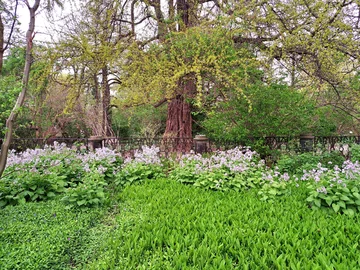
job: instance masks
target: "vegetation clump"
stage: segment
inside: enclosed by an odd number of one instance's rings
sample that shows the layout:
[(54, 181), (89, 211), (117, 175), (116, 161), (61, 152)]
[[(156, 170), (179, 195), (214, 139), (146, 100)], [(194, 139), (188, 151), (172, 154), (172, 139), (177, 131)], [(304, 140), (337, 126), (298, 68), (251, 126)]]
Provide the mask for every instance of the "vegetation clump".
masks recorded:
[(286, 166), (269, 168), (254, 150), (247, 148), (237, 148), (208, 155), (188, 154), (177, 160), (165, 160), (159, 157), (159, 149), (155, 147), (144, 147), (134, 153), (134, 157), (123, 160), (119, 155), (108, 149), (100, 149), (95, 152), (77, 152), (56, 143), (54, 148), (31, 150), (18, 154), (12, 153), (9, 166), (1, 182), (0, 195), (2, 206), (0, 210), (0, 256), (3, 270), (19, 267), (29, 269), (133, 269), (137, 268), (156, 269), (197, 269), (201, 268), (222, 269), (241, 269), (247, 266), (255, 269), (272, 268), (349, 268), (358, 268), (356, 246), (348, 252), (348, 245), (352, 246), (358, 234), (355, 224), (359, 218), (360, 202), (360, 166), (358, 162), (346, 161), (340, 166), (327, 159), (327, 164), (308, 164), (310, 169), (298, 174), (286, 173)]

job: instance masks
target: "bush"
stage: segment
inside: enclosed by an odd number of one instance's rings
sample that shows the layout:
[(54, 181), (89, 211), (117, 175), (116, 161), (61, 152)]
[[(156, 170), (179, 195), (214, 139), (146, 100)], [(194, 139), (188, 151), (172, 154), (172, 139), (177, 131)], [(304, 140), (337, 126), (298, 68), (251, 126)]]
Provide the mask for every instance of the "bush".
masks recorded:
[(54, 173), (49, 173), (45, 174), (24, 172), (17, 175), (18, 178), (14, 180), (12, 179), (4, 179), (0, 180), (0, 207), (3, 207), (7, 205), (11, 205), (22, 204), (26, 202), (43, 201), (54, 198), (55, 196), (64, 192), (66, 183), (64, 180), (67, 177), (58, 175)]
[(277, 166), (280, 172), (284, 173), (286, 172), (290, 174), (302, 175), (304, 171), (308, 171), (317, 167), (319, 163), (323, 166), (330, 169), (336, 166), (341, 166), (345, 160), (339, 151), (334, 151), (330, 152), (326, 152), (319, 154), (317, 154), (310, 152), (293, 155), (282, 155), (277, 162)]
[(350, 158), (352, 162), (360, 161), (360, 144), (351, 144), (350, 147)]
[(0, 207), (34, 201), (39, 201), (52, 199), (56, 196), (66, 194), (63, 200), (70, 207), (76, 206), (80, 207), (100, 205), (106, 201), (105, 191), (105, 187), (112, 183), (123, 162), (119, 155), (112, 150), (106, 148), (98, 149), (94, 152), (82, 153), (78, 153), (74, 150), (69, 149), (65, 145), (55, 143), (53, 148), (47, 147), (44, 149), (27, 150), (18, 154), (11, 152), (8, 161), (8, 166), (0, 183)]
[(182, 183), (191, 184), (197, 187), (201, 187), (207, 189), (223, 191), (228, 191), (232, 190), (239, 191), (246, 190), (252, 188), (261, 189), (258, 193), (262, 200), (271, 200), (275, 196), (286, 194), (286, 187), (290, 177), (287, 173), (282, 175), (278, 171), (269, 169), (265, 166), (264, 161), (259, 159), (259, 155), (254, 151), (247, 149), (236, 148), (228, 151), (220, 151), (208, 157), (192, 154), (183, 156), (178, 165), (170, 174), (170, 178)]
[(104, 174), (100, 174), (99, 172), (92, 172), (84, 176), (81, 182), (77, 184), (73, 184), (70, 188), (66, 189), (65, 196), (61, 200), (67, 204), (67, 209), (74, 207), (91, 207), (100, 205), (104, 203), (106, 199), (105, 191), (104, 189), (107, 184), (104, 178)]
[(345, 161), (341, 169), (336, 166), (332, 171), (319, 165), (318, 168), (305, 173), (302, 178), (302, 180), (309, 181), (308, 186), (310, 190), (307, 200), (313, 208), (332, 208), (337, 213), (343, 213), (349, 215), (354, 215), (354, 213), (360, 211), (360, 166), (359, 162), (353, 163), (350, 161)]
[(134, 158), (129, 158), (125, 160), (124, 164), (118, 174), (117, 174), (115, 182), (116, 186), (122, 187), (149, 179), (155, 179), (164, 176), (162, 163), (159, 157), (159, 148), (153, 146), (151, 147), (143, 146), (141, 150), (136, 150), (134, 154)]

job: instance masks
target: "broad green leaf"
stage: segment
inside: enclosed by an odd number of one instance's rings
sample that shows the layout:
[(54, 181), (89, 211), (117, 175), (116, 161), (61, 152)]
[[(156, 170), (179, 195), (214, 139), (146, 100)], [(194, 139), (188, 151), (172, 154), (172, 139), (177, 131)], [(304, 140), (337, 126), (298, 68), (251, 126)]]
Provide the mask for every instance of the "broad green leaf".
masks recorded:
[(315, 199), (314, 202), (316, 206), (320, 208), (321, 206), (321, 200), (317, 199)]
[(340, 207), (338, 204), (332, 204), (332, 207), (336, 213), (339, 211)]
[(353, 216), (355, 213), (353, 209), (349, 208), (350, 209), (346, 209), (343, 211), (346, 215), (350, 216)]
[(340, 200), (337, 204), (341, 207), (345, 209), (346, 209), (346, 206), (345, 202), (341, 201)]
[(86, 204), (86, 200), (79, 200), (81, 201), (77, 201), (77, 205), (80, 206)]
[(341, 200), (346, 201), (350, 201), (350, 198), (348, 196), (344, 195), (343, 194), (340, 198)]
[(331, 205), (333, 201), (331, 197), (327, 197), (326, 200), (325, 200), (328, 205), (328, 206), (332, 206)]

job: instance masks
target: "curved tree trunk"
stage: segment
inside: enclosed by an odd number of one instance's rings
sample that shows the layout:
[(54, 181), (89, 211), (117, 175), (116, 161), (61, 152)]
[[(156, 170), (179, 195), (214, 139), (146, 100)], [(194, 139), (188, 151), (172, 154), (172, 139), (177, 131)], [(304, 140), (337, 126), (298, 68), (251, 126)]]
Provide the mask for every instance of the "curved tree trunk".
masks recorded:
[(19, 111), (24, 102), (27, 90), (28, 90), (28, 86), (30, 71), (32, 60), (31, 51), (32, 53), (32, 47), (33, 35), (35, 27), (35, 14), (40, 4), (40, 0), (36, 0), (34, 6), (32, 7), (29, 6), (30, 20), (29, 27), (26, 34), (26, 42), (27, 40), (26, 53), (25, 64), (22, 82), (22, 90), (18, 97), (17, 101), (11, 112), (9, 117), (6, 122), (6, 129), (5, 138), (1, 146), (0, 161), (0, 177), (1, 177), (5, 169), (7, 161), (9, 147), (12, 139), (13, 127)]

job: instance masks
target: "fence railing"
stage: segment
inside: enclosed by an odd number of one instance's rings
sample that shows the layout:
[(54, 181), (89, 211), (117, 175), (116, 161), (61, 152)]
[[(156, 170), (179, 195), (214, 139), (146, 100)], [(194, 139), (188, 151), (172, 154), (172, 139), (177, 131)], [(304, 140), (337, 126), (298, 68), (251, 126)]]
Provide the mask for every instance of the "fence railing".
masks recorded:
[[(191, 150), (203, 152), (213, 152), (219, 150), (227, 150), (239, 146), (246, 146), (247, 144), (256, 145), (254, 144), (262, 145), (269, 150), (290, 151), (298, 152), (311, 151), (317, 151), (320, 149), (330, 151), (336, 150), (341, 152), (344, 156), (348, 156), (349, 149), (349, 145), (353, 143), (360, 144), (360, 136), (279, 136), (256, 138), (248, 138), (244, 141), (209, 140), (205, 137), (199, 139), (197, 135), (195, 138), (122, 138), (117, 137), (63, 138), (52, 138), (48, 139), (40, 138), (16, 138), (12, 140), (10, 148), (20, 152), (27, 149), (42, 148), (46, 145), (53, 145), (55, 141), (59, 143), (64, 143), (67, 147), (79, 149), (82, 148), (89, 150), (99, 147), (107, 147), (115, 150), (125, 155), (133, 155), (134, 151), (144, 146), (150, 146), (154, 145), (159, 147), (161, 156), (168, 156), (169, 154), (176, 153), (182, 154), (187, 153)], [(2, 143), (2, 139), (0, 139), (0, 146)], [(202, 147), (198, 147), (201, 143)]]

